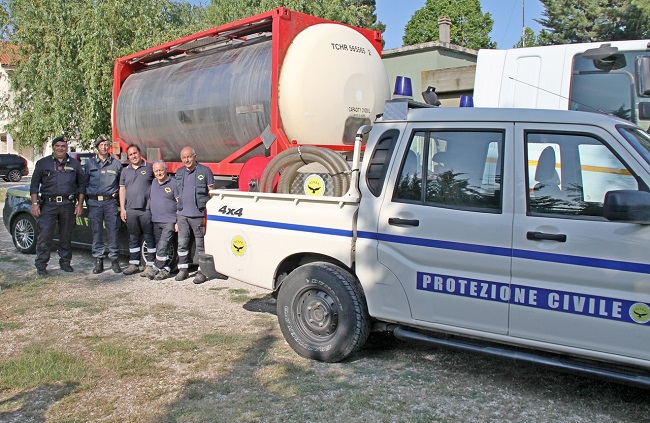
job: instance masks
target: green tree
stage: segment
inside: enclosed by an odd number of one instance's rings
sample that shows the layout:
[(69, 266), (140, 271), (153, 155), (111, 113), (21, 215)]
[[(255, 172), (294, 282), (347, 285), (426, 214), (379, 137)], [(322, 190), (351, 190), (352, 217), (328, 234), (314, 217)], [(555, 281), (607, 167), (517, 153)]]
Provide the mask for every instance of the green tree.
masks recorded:
[(8, 9), (12, 31), (9, 39), (16, 45), (20, 60), (10, 80), (14, 99), (3, 98), (2, 110), (10, 122), (8, 129), (20, 145), (40, 148), (49, 137), (62, 134), (72, 139), (79, 139), (83, 146), (88, 146), (97, 135), (110, 133), (110, 115), (114, 60), (118, 57), (188, 34), (197, 29), (200, 21), (200, 11), (189, 5), (166, 0), (118, 0), (107, 2), (96, 0), (8, 0)]
[(239, 19), (268, 11), (280, 6), (284, 6), (293, 10), (334, 21), (384, 32), (385, 25), (377, 21), (375, 0), (326, 0), (316, 1), (294, 0), (211, 0), (211, 4), (206, 7), (207, 22), (212, 26), (216, 26), (235, 21)]
[(540, 0), (545, 8), (542, 19), (536, 21), (548, 30), (539, 34), (538, 41), (542, 44), (557, 44), (614, 40), (642, 39), (650, 37), (650, 7), (646, 0)]
[(520, 39), (513, 47), (514, 48), (531, 47), (540, 45), (538, 37), (532, 29), (528, 27), (525, 27), (524, 34)]
[(10, 16), (9, 14), (7, 0), (0, 0), (0, 40), (5, 40), (8, 38), (8, 34), (10, 30)]
[(403, 40), (404, 45), (410, 45), (439, 40), (439, 31), (438, 18), (446, 16), (451, 17), (451, 43), (472, 49), (487, 48), (493, 48), (497, 45), (490, 40), (489, 33), (492, 29), (494, 21), (489, 13), (482, 13), (479, 0), (459, 0), (455, 1), (443, 0), (427, 0), (423, 8), (417, 10), (406, 25)]

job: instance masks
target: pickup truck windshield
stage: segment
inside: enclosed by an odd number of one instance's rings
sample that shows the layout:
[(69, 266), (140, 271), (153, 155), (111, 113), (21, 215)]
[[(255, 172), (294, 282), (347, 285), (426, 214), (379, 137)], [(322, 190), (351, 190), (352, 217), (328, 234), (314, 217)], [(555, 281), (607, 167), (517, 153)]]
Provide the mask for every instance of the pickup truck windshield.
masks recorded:
[(650, 135), (647, 133), (637, 128), (624, 126), (619, 126), (619, 131), (626, 139), (644, 159), (650, 165)]

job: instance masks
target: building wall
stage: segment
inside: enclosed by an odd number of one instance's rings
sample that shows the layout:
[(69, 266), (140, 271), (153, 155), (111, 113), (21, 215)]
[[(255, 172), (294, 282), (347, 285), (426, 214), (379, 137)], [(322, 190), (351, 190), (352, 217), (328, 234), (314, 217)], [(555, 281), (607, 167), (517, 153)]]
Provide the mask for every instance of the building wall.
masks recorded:
[[(433, 77), (437, 71), (452, 68), (466, 68), (475, 66), (477, 58), (477, 51), (447, 43), (437, 41), (387, 50), (383, 52), (382, 58), (388, 77), (391, 93), (393, 92), (396, 76), (406, 76), (411, 78), (413, 91), (413, 99), (417, 101), (424, 101), (421, 94), (429, 85), (434, 86), (444, 106), (458, 106), (458, 101), (461, 95), (468, 94), (467, 81), (471, 80), (470, 84), (473, 89), (473, 73), (465, 69), (461, 80), (446, 82), (442, 84)], [(446, 77), (455, 78), (454, 72), (448, 72)], [(462, 89), (453, 88), (455, 83), (459, 88), (462, 84)], [(468, 93), (471, 95), (471, 88)]]
[[(30, 170), (30, 174), (34, 167), (35, 162), (42, 157), (42, 152), (36, 151), (32, 148), (20, 148), (13, 138), (11, 133), (9, 133), (6, 127), (8, 121), (5, 119), (0, 119), (0, 153), (9, 153), (18, 154), (24, 157), (28, 162), (28, 166)], [(0, 65), (0, 96), (4, 97), (7, 93), (11, 93), (10, 90), (9, 77), (14, 68), (12, 66)]]

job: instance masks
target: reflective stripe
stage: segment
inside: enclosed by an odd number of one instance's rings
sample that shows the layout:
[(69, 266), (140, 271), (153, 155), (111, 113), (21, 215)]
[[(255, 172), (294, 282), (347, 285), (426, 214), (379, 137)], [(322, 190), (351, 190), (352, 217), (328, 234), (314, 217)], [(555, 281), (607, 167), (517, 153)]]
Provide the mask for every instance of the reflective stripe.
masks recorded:
[(131, 260), (130, 259), (129, 264), (139, 265), (141, 263), (137, 260)]
[(185, 269), (189, 268), (189, 264), (179, 264), (178, 267), (180, 269)]
[(152, 267), (153, 267), (154, 263), (153, 261), (146, 261), (146, 265)]
[(156, 255), (156, 260), (163, 261), (165, 261), (169, 258), (166, 256), (161, 256), (163, 257)]
[(140, 250), (139, 246), (138, 248), (130, 248), (129, 251), (131, 253), (136, 253), (140, 251)]
[(188, 255), (189, 251), (178, 251), (178, 255), (180, 256), (184, 256)]

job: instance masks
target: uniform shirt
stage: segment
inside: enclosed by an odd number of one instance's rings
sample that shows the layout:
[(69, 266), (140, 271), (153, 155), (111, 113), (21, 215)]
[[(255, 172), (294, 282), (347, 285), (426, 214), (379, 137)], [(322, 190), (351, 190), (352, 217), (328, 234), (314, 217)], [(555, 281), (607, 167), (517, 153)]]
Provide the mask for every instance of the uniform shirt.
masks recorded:
[(175, 179), (168, 176), (166, 180), (162, 184), (156, 179), (151, 183), (150, 198), (150, 203), (152, 219), (152, 222), (161, 223), (176, 223), (176, 216), (178, 191), (176, 181)]
[(214, 185), (214, 178), (211, 170), (205, 166), (197, 163), (195, 168), (190, 172), (185, 168), (181, 168), (177, 171), (176, 175), (179, 193), (178, 210), (177, 214), (186, 217), (204, 217), (203, 209), (209, 198), (209, 192), (208, 187)]
[(88, 184), (86, 188), (86, 194), (89, 196), (108, 196), (118, 191), (121, 172), (123, 167), (120, 161), (110, 155), (103, 161), (96, 157), (90, 158), (86, 163), (85, 168), (85, 172), (88, 178)]
[(122, 170), (120, 177), (120, 186), (124, 186), (126, 190), (125, 206), (125, 210), (134, 209), (144, 210), (149, 208), (149, 198), (151, 183), (154, 177), (152, 165), (142, 160), (136, 169), (130, 164)]
[(30, 194), (41, 194), (47, 196), (67, 196), (72, 195), (85, 194), (86, 182), (86, 178), (80, 163), (67, 155), (60, 161), (52, 155), (42, 158), (36, 162), (31, 180), (30, 189)]

